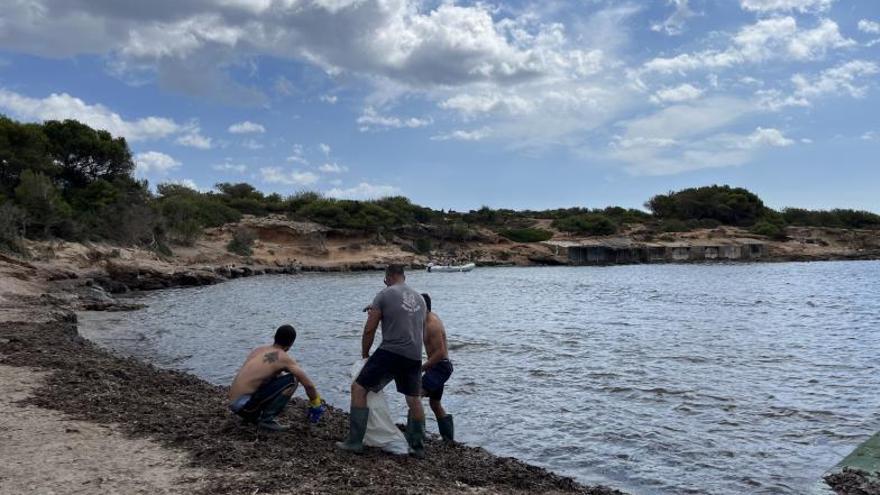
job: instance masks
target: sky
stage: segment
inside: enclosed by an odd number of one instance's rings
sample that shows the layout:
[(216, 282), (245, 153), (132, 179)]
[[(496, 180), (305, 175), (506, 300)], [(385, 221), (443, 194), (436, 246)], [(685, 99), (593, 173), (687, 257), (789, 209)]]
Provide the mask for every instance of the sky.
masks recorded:
[(616, 205), (639, 208), (652, 195), (699, 185), (728, 184), (754, 190), (771, 207), (880, 209), (880, 0), (511, 0), (507, 1), (397, 0), (161, 0), (122, 2), (115, 0), (3, 0), (0, 15), (0, 113), (24, 121), (73, 118), (126, 138), (136, 158), (136, 175), (152, 183), (177, 182), (208, 191), (218, 182), (249, 182), (264, 191), (288, 194), (310, 189), (337, 198), (367, 199), (400, 194), (434, 208), (465, 210), (487, 206), (520, 209)]

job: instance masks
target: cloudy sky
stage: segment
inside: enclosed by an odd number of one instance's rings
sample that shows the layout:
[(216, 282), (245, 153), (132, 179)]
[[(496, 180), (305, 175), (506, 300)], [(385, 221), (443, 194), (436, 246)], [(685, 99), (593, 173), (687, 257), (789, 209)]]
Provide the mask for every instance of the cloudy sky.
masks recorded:
[(773, 206), (848, 207), (880, 211), (880, 4), (875, 0), (520, 0), (476, 2), (443, 0), (157, 0), (142, 3), (110, 0), (4, 0), (0, 18), (0, 113), (26, 121), (73, 118), (126, 137), (137, 157), (138, 175), (156, 183), (176, 180), (207, 190), (219, 181), (247, 181), (264, 190), (291, 193), (308, 188), (336, 197), (367, 198), (399, 193), (436, 208), (598, 206), (613, 204), (638, 207), (652, 194), (694, 185), (722, 183), (749, 187)]

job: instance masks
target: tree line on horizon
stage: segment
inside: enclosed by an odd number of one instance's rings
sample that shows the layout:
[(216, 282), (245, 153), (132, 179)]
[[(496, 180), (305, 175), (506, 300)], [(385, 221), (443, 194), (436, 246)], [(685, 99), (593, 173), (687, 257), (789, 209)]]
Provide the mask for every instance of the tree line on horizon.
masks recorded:
[[(171, 245), (192, 245), (206, 229), (236, 222), (244, 215), (284, 215), (291, 219), (312, 221), (334, 228), (381, 235), (408, 230), (416, 251), (429, 252), (433, 241), (464, 241), (479, 238), (478, 228), (488, 228), (516, 242), (536, 242), (550, 239), (551, 231), (534, 227), (537, 219), (550, 220), (554, 229), (581, 235), (611, 235), (628, 225), (644, 224), (661, 233), (729, 225), (747, 228), (760, 235), (783, 239), (786, 226), (880, 229), (880, 214), (849, 209), (815, 210), (788, 208), (778, 211), (768, 208), (758, 196), (746, 189), (714, 185), (655, 195), (644, 204), (648, 211), (618, 207), (595, 209), (577, 207), (539, 211), (483, 208), (466, 212), (436, 210), (415, 204), (401, 196), (362, 201), (330, 198), (309, 190), (288, 196), (264, 194), (248, 183), (218, 183), (215, 191), (202, 192), (174, 183), (161, 183), (153, 193), (146, 181), (134, 178), (135, 162), (125, 139), (73, 120), (21, 123), (0, 115), (0, 250), (23, 252), (21, 239), (61, 239), (75, 241), (104, 241), (125, 245), (141, 245), (169, 255)], [(250, 249), (231, 245), (229, 249), (246, 255)]]

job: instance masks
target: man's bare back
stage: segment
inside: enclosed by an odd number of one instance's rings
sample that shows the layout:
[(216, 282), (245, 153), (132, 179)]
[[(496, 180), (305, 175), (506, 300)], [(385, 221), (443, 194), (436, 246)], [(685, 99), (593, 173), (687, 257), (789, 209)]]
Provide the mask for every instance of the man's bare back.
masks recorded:
[(426, 319), (424, 344), (428, 359), (425, 364), (424, 368), (427, 369), (441, 360), (448, 358), (447, 338), (445, 328), (441, 319), (433, 312), (429, 312)]
[[(257, 347), (249, 354), (230, 387), (228, 397), (231, 402), (246, 394), (252, 394), (264, 383), (284, 371), (288, 371), (303, 385), (307, 392), (314, 391), (314, 385), (305, 373), (291, 357), (282, 349), (273, 345)], [(313, 393), (309, 393), (310, 399)]]

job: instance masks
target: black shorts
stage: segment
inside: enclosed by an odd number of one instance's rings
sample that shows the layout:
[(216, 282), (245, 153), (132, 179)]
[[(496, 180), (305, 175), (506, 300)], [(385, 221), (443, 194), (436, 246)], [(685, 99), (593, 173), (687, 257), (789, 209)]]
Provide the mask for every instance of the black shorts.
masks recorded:
[(445, 384), (448, 380), (453, 372), (453, 368), (452, 364), (448, 359), (444, 359), (429, 369), (422, 377), (422, 384), (423, 394), (433, 400), (440, 401), (443, 395)]
[(420, 388), (421, 361), (408, 358), (379, 348), (367, 361), (356, 379), (357, 383), (372, 392), (380, 392), (393, 378), (395, 382), (397, 391), (407, 396), (420, 396)]

